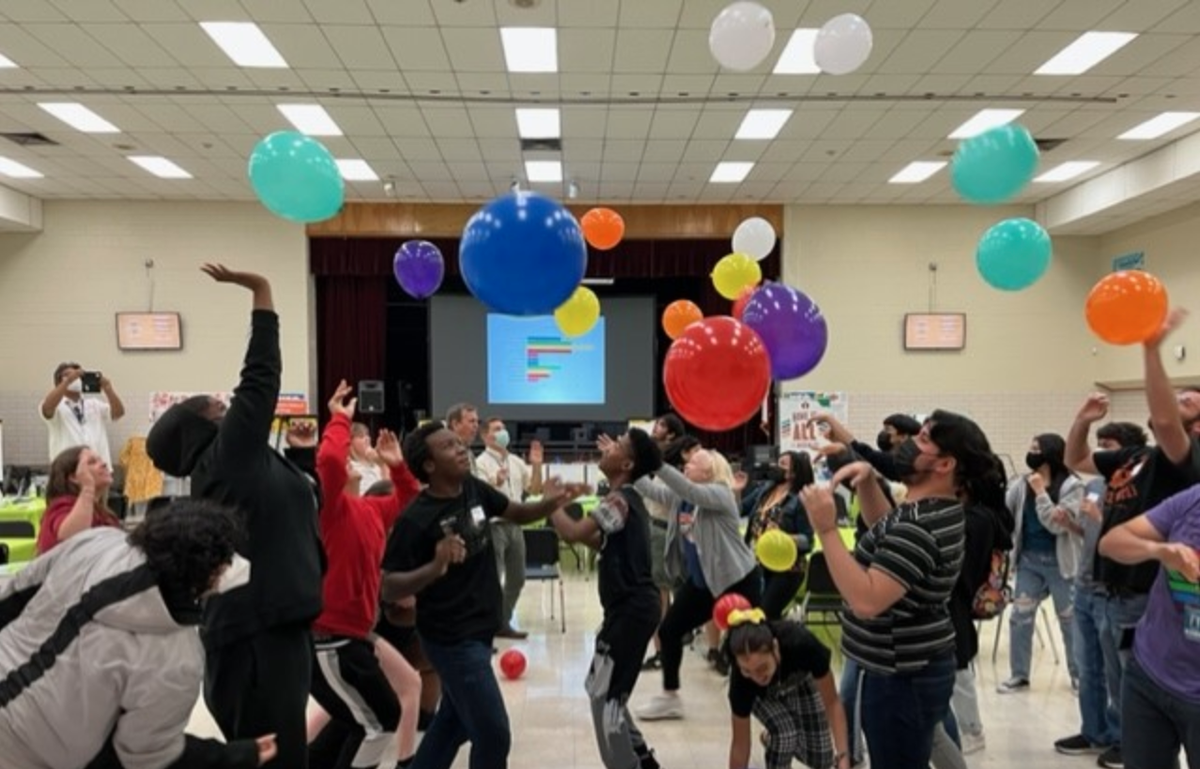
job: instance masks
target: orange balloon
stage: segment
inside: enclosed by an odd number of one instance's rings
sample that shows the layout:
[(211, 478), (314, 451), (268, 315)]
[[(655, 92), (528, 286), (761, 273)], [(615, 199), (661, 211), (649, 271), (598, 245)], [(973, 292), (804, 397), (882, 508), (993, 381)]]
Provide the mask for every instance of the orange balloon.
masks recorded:
[(687, 327), (693, 323), (703, 319), (702, 311), (696, 304), (688, 300), (677, 300), (669, 305), (664, 311), (662, 318), (662, 326), (667, 335), (673, 340), (679, 338)]
[(622, 217), (613, 210), (606, 208), (594, 208), (585, 213), (580, 222), (586, 240), (593, 247), (599, 250), (609, 250), (616, 246), (622, 239), (625, 231), (625, 225)]
[(1125, 345), (1141, 343), (1159, 333), (1166, 319), (1169, 307), (1166, 289), (1159, 279), (1147, 272), (1135, 270), (1112, 273), (1104, 277), (1093, 288), (1087, 297), (1085, 313), (1088, 324), (1096, 335), (1110, 344)]

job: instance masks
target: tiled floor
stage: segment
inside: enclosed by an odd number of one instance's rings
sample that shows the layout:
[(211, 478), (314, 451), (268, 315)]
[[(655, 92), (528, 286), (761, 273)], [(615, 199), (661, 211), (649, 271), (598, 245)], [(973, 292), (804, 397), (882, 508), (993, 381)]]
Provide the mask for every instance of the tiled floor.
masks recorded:
[[(549, 619), (549, 587), (534, 583), (528, 584), (518, 607), (519, 624), (531, 633), (530, 640), (516, 644), (529, 658), (528, 670), (519, 681), (501, 681), (513, 729), (513, 748), (509, 766), (601, 769), (583, 686), (600, 614), (595, 581), (570, 574), (566, 584), (567, 632), (561, 634), (558, 622)], [(985, 647), (979, 667), (981, 704), (988, 748), (966, 759), (971, 767), (1017, 767), (1033, 769), (1095, 766), (1095, 757), (1072, 758), (1059, 755), (1053, 749), (1054, 740), (1078, 731), (1078, 709), (1070, 689), (1065, 663), (1055, 665), (1049, 648), (1036, 647), (1031, 691), (1001, 696), (994, 691), (996, 682), (1007, 677), (1007, 627), (1001, 634), (1000, 652), (995, 667), (990, 661), (995, 622), (984, 625), (981, 645)], [(642, 724), (642, 728), (665, 769), (709, 769), (728, 765), (729, 712), (724, 695), (725, 680), (709, 669), (698, 651), (686, 656), (682, 679), (686, 710), (685, 720)], [(647, 672), (640, 681), (633, 700), (634, 708), (654, 694), (661, 685), (660, 674)], [(217, 733), (201, 702), (192, 718), (191, 731), (205, 736)], [(467, 767), (465, 748), (454, 767)], [(757, 746), (752, 763), (762, 764)], [(1055, 643), (1062, 647), (1055, 630)]]

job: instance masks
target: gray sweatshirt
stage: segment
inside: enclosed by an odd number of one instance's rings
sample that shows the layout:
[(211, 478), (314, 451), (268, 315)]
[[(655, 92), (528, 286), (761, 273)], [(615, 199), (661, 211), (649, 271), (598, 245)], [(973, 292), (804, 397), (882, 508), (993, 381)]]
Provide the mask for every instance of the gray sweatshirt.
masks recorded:
[(723, 483), (694, 483), (673, 467), (664, 465), (658, 472), (656, 481), (643, 477), (634, 485), (642, 495), (663, 505), (669, 510), (665, 565), (669, 576), (675, 579), (685, 579), (681, 535), (678, 520), (678, 512), (682, 502), (687, 501), (694, 506), (694, 521), (692, 531), (705, 581), (715, 598), (746, 577), (756, 566), (755, 554), (744, 541), (740, 532), (739, 506), (732, 490)]

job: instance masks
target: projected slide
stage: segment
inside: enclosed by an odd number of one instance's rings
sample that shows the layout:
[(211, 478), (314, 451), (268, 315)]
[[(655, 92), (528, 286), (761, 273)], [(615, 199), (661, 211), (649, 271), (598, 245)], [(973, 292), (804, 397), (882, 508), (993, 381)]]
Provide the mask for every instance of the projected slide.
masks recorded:
[(542, 405), (601, 404), (605, 403), (605, 318), (601, 317), (591, 331), (582, 337), (568, 338), (559, 331), (552, 316), (516, 317), (488, 313), (487, 320), (488, 399), (492, 404), (538, 404)]

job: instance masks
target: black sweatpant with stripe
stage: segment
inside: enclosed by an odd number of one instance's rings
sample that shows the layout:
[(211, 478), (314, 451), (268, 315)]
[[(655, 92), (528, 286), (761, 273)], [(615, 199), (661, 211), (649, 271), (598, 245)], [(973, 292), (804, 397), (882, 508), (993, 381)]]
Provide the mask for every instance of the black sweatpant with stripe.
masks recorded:
[(314, 698), (330, 715), (333, 720), (310, 745), (309, 762), (312, 769), (373, 769), (379, 765), (385, 752), (391, 744), (400, 718), (399, 702), (379, 663), (372, 643), (368, 640), (334, 637), (318, 638), (314, 646), (312, 693)]

